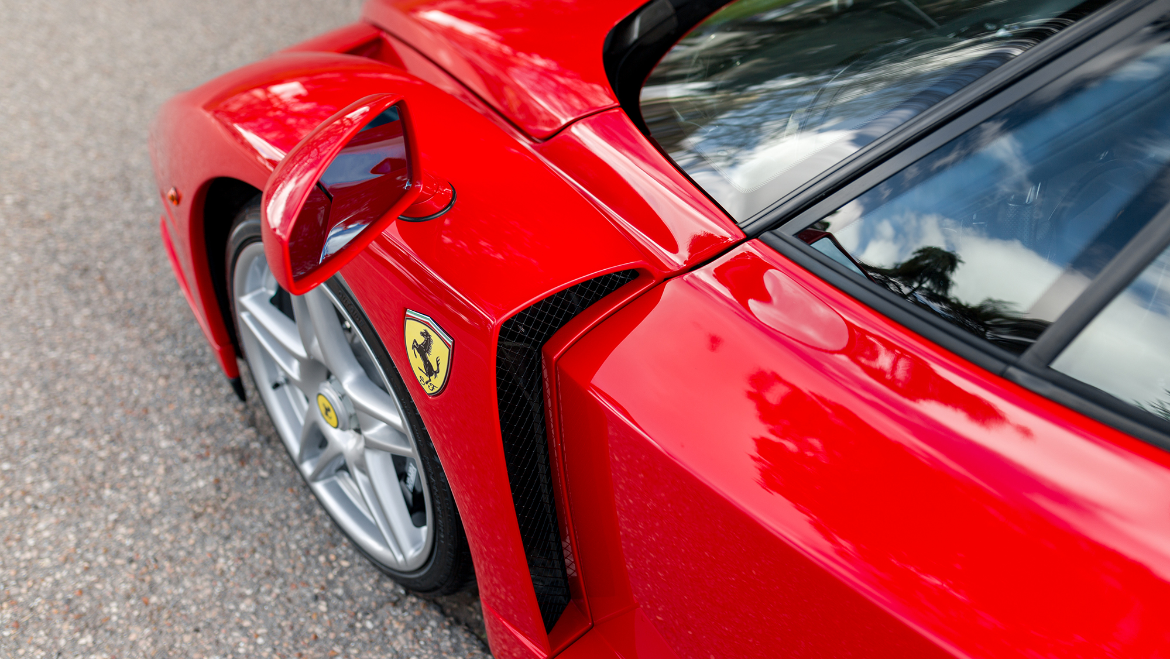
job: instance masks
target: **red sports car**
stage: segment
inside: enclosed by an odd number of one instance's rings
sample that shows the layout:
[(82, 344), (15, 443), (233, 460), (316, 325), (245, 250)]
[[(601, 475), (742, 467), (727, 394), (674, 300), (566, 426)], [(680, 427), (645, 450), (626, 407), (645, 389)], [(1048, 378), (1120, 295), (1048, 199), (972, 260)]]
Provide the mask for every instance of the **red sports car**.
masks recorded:
[(242, 398), (241, 359), (300, 473), (352, 544), (397, 582), (420, 593), (446, 593), (477, 583), (494, 655), (510, 658), (985, 657), (1170, 657), (1170, 2), (1143, 0), (670, 0), (369, 0), (360, 21), (181, 94), (165, 105), (152, 131), (152, 156), (163, 205), (162, 234), (179, 282), (226, 375)]

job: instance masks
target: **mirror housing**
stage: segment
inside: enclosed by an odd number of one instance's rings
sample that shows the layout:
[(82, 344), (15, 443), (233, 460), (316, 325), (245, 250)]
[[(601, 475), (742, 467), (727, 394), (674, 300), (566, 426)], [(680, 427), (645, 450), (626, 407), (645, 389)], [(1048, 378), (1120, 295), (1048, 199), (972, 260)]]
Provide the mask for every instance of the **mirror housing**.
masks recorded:
[[(401, 95), (382, 93), (364, 97), (325, 120), (286, 155), (271, 174), (262, 197), (262, 239), (268, 264), (280, 287), (295, 295), (302, 295), (331, 277), (394, 220), (425, 194), (417, 144), (410, 129), (409, 113)], [(435, 179), (428, 176), (430, 195), (434, 197)]]

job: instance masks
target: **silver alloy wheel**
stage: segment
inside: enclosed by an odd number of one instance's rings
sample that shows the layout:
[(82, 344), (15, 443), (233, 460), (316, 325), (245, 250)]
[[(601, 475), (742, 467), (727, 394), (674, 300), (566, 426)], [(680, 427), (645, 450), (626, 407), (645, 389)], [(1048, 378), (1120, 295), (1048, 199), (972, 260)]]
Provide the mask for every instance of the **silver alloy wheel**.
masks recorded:
[[(304, 296), (290, 296), (294, 319), (277, 305), (281, 292), (267, 265), (261, 242), (253, 242), (240, 251), (234, 272), (233, 290), (241, 345), (260, 394), (285, 445), (308, 484), (338, 525), (374, 560), (399, 573), (415, 572), (427, 562), (433, 543), (432, 506), (415, 439), (402, 407), (363, 336), (336, 297), (323, 284)], [(323, 414), (333, 410), (332, 424)], [(330, 405), (318, 406), (319, 395)]]

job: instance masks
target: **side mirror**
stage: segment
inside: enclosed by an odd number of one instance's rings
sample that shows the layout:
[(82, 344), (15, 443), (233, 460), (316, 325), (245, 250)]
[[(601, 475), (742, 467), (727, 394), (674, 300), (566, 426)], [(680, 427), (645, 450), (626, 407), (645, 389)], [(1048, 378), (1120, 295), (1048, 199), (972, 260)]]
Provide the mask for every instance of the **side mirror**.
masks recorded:
[(423, 220), (443, 211), (453, 202), (454, 193), (449, 185), (423, 173), (405, 102), (399, 94), (371, 94), (344, 108), (317, 127), (286, 155), (269, 178), (262, 200), (262, 238), (269, 267), (280, 286), (294, 295), (303, 295), (333, 275), (400, 215)]

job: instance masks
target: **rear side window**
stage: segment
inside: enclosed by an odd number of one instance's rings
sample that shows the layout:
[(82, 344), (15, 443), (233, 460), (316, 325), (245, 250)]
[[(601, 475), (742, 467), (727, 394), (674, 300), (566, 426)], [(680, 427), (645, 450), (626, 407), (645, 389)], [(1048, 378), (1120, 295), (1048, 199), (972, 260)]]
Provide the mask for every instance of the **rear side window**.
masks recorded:
[(1165, 251), (1131, 283), (1121, 295), (1114, 299), (1054, 361), (1052, 368), (1100, 389), (1121, 400), (1132, 404), (1170, 422), (1170, 250)]
[(1141, 32), (1003, 109), (974, 124), (949, 141), (844, 204), (811, 224), (782, 229), (848, 271), (852, 279), (880, 289), (966, 333), (1013, 354), (1002, 358), (1006, 375), (1075, 406), (1087, 400), (1109, 421), (1169, 447), (1170, 430), (1170, 32), (1162, 23)]
[(736, 0), (705, 20), (674, 46), (653, 70), (641, 91), (641, 115), (653, 139), (699, 185), (738, 221), (745, 221), (849, 155), (1070, 24), (1100, 3), (1060, 0)]
[(1022, 352), (1085, 291), (1090, 282), (1160, 209), (1149, 205), (1142, 191), (1160, 185), (1159, 177), (1170, 161), (1170, 46), (1166, 43), (1102, 77), (1080, 81), (1051, 103), (1033, 99), (1009, 108), (847, 204), (799, 236), (821, 251), (840, 249), (859, 273), (911, 302), (932, 311), (961, 328), (1013, 352)]

